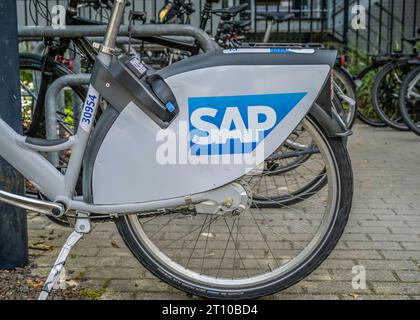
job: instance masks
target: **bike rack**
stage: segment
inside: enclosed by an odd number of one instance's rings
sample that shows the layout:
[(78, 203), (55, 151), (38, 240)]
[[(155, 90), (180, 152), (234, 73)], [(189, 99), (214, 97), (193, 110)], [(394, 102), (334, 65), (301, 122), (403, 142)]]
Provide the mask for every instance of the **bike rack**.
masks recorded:
[[(119, 32), (119, 36), (134, 37), (161, 36), (187, 36), (195, 38), (202, 49), (205, 53), (220, 51), (220, 47), (214, 42), (206, 32), (198, 28), (188, 25), (171, 25), (147, 24), (140, 26), (121, 26)], [(70, 38), (79, 37), (93, 37), (104, 36), (107, 26), (105, 25), (98, 26), (67, 26), (63, 29), (56, 29), (52, 27), (22, 27), (18, 29), (18, 34), (21, 41), (26, 40), (32, 40), (47, 37), (53, 38), (54, 37)]]
[[(85, 85), (89, 84), (91, 76), (90, 74), (69, 74), (61, 77), (52, 82), (48, 88), (46, 95), (45, 101), (46, 101), (45, 107), (46, 129), (46, 136), (48, 140), (57, 140), (57, 115), (56, 111), (57, 102), (57, 98), (62, 89), (63, 89), (67, 86), (76, 85)], [(59, 159), (58, 152), (55, 151), (48, 154), (48, 159), (56, 168), (59, 164)]]

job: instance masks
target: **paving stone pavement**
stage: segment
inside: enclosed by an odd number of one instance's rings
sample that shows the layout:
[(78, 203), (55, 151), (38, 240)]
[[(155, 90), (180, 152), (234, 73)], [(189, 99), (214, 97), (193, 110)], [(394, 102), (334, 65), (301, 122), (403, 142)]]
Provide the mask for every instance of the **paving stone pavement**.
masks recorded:
[[(354, 129), (355, 134), (350, 138), (349, 145), (355, 175), (355, 192), (352, 212), (344, 235), (330, 257), (311, 275), (303, 281), (286, 290), (264, 299), (420, 299), (420, 139), (412, 134), (393, 131), (389, 129), (375, 129), (359, 124)], [(124, 245), (113, 223), (104, 223), (96, 225), (93, 233), (86, 236), (71, 253), (66, 266), (66, 277), (87, 286), (101, 291), (103, 299), (185, 299), (194, 298), (161, 282), (142, 267)], [(32, 270), (34, 274), (45, 276), (70, 230), (53, 224), (41, 216), (30, 214), (28, 218), (29, 226), (30, 244), (43, 240), (44, 244), (54, 246), (53, 251), (30, 250), (31, 257), (38, 266)], [(366, 269), (367, 289), (356, 290), (352, 288), (353, 267), (361, 265)]]

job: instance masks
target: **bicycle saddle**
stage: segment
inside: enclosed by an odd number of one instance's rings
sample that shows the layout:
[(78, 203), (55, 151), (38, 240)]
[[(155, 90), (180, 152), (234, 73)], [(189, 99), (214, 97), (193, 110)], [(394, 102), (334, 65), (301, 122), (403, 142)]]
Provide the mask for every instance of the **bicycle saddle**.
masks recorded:
[(296, 16), (292, 13), (278, 12), (260, 12), (262, 13), (257, 13), (258, 16), (260, 16), (264, 17), (269, 20), (277, 22), (277, 23), (281, 23), (289, 20)]
[(251, 21), (247, 20), (241, 20), (239, 21), (229, 21), (228, 23), (233, 25), (234, 26), (238, 28), (244, 28), (250, 25), (251, 25)]
[(145, 23), (147, 18), (147, 13), (145, 12), (140, 11), (130, 10), (129, 15), (129, 19), (132, 20), (139, 20)]
[(211, 11), (214, 14), (222, 16), (222, 19), (227, 19), (231, 18), (235, 16), (239, 13), (247, 9), (248, 8), (248, 4), (242, 4), (240, 5), (239, 5), (228, 8), (215, 9)]

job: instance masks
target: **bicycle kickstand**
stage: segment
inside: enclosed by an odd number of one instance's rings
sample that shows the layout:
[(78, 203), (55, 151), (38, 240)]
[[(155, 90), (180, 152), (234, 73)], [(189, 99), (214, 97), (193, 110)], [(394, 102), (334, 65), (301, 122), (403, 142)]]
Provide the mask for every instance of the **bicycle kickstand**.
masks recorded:
[(37, 300), (46, 300), (51, 292), (59, 276), (69, 254), (72, 248), (77, 244), (79, 240), (83, 238), (83, 235), (89, 233), (91, 230), (91, 222), (88, 214), (86, 213), (78, 212), (74, 230), (68, 237), (59, 254), (51, 270), (40, 294)]

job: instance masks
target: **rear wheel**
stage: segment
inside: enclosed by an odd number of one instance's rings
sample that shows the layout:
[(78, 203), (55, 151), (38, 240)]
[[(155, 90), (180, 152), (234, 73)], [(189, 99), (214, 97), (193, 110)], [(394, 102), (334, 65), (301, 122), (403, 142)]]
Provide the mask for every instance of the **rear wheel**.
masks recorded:
[(408, 131), (409, 129), (402, 117), (399, 111), (399, 94), (403, 80), (407, 74), (411, 69), (412, 66), (405, 61), (398, 62), (393, 62), (388, 64), (379, 72), (374, 81), (374, 84), (372, 88), (372, 104), (374, 109), (380, 118), (387, 126), (400, 131)]
[(308, 116), (300, 124), (311, 137), (312, 142), (319, 150), (319, 156), (312, 160), (314, 165), (321, 161), (326, 168), (327, 183), (317, 194), (294, 205), (266, 209), (257, 206), (249, 208), (238, 216), (229, 216), (196, 214), (188, 209), (149, 216), (133, 215), (117, 218), (116, 224), (120, 234), (131, 251), (144, 266), (160, 279), (181, 290), (200, 296), (208, 298), (235, 299), (254, 298), (274, 293), (286, 288), (301, 280), (317, 268), (321, 262), (325, 260), (335, 246), (343, 232), (350, 211), (353, 192), (352, 170), (348, 153), (341, 139), (328, 138), (317, 123)]
[(373, 108), (372, 104), (371, 89), (373, 85), (375, 77), (379, 71), (382, 65), (374, 65), (365, 70), (356, 81), (357, 87), (356, 91), (358, 107), (357, 114), (358, 119), (364, 123), (374, 127), (385, 127), (386, 125), (379, 117)]
[(412, 131), (416, 134), (420, 136), (420, 67), (419, 67), (409, 73), (404, 81), (400, 91), (399, 102), (400, 112), (405, 122)]
[(356, 89), (353, 81), (345, 71), (339, 68), (335, 67), (334, 70), (334, 85), (336, 94), (340, 100), (344, 113), (343, 119), (350, 130), (352, 128), (356, 119), (357, 109), (357, 102)]

